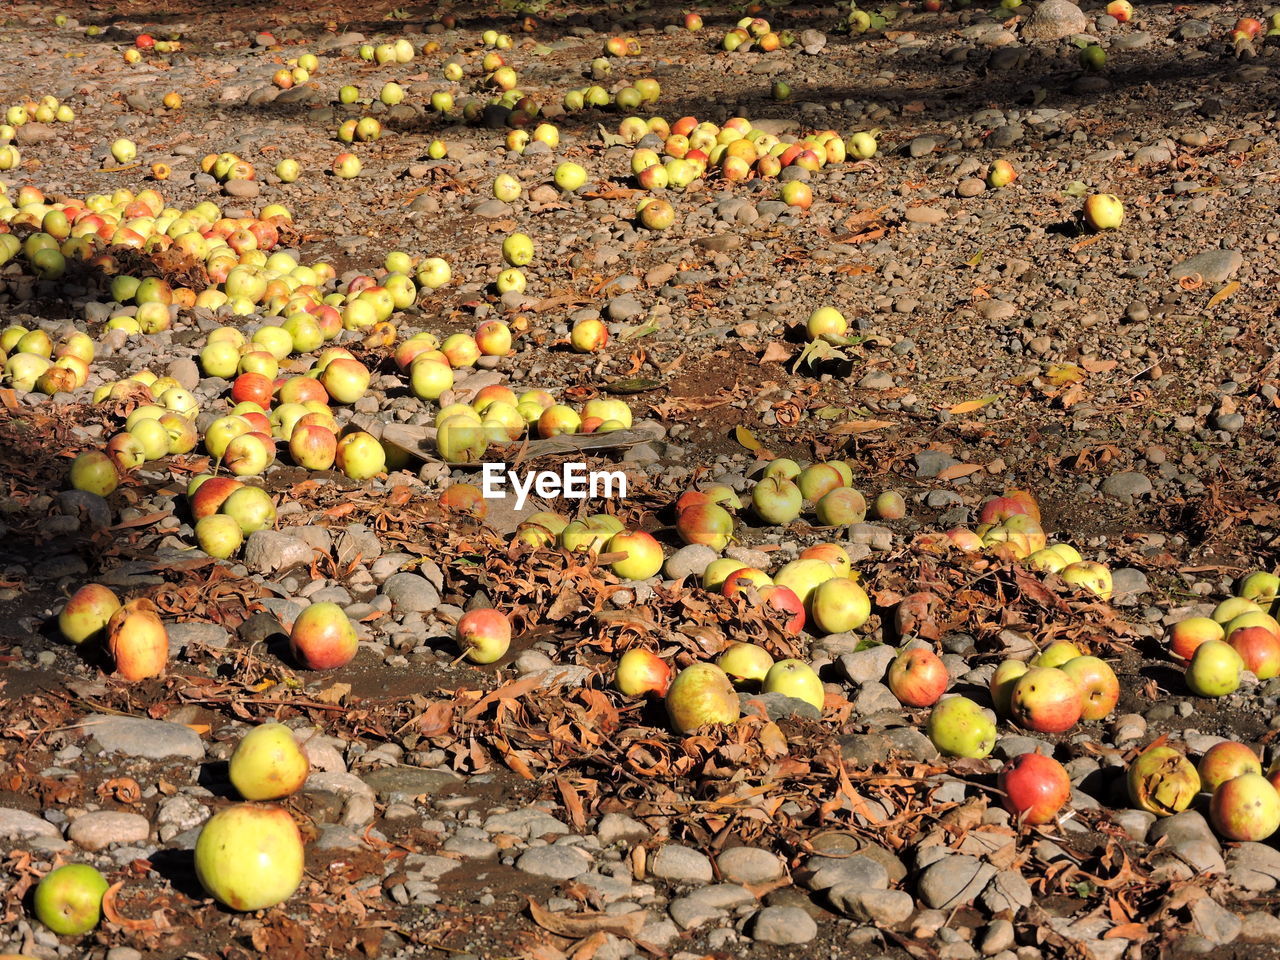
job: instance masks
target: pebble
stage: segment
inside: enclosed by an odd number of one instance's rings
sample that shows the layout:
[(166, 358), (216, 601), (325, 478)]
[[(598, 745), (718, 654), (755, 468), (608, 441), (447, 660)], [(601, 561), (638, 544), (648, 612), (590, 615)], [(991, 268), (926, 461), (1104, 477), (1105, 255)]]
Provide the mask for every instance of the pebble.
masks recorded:
[(808, 943), (817, 936), (817, 923), (803, 908), (791, 906), (770, 906), (762, 908), (754, 917), (750, 933), (757, 942), (782, 946)]
[(918, 879), (917, 888), (921, 900), (930, 908), (946, 910), (975, 900), (998, 871), (994, 867), (972, 856), (961, 854), (947, 854), (927, 867)]
[(938, 225), (948, 218), (945, 211), (939, 208), (927, 206), (908, 207), (904, 215), (907, 222), (930, 225)]
[(554, 845), (529, 849), (520, 856), (516, 863), (516, 868), (522, 872), (559, 880), (569, 880), (588, 872), (593, 864), (589, 854), (580, 847)]
[(97, 811), (84, 814), (74, 820), (68, 830), (68, 838), (82, 848), (91, 851), (101, 850), (115, 843), (141, 843), (149, 837), (150, 825), (145, 817), (133, 813), (114, 811)]
[(1108, 476), (1101, 485), (1101, 490), (1103, 494), (1118, 500), (1129, 502), (1138, 497), (1143, 497), (1152, 492), (1153, 486), (1149, 478), (1143, 474), (1135, 472), (1123, 472)]
[(784, 866), (778, 856), (767, 850), (749, 847), (734, 847), (723, 851), (716, 859), (721, 875), (730, 882), (742, 884), (762, 884), (780, 878), (784, 873)]
[(425, 613), (433, 611), (440, 605), (440, 595), (436, 588), (430, 581), (416, 573), (399, 573), (391, 576), (382, 584), (381, 592), (391, 600), (393, 612), (408, 613), (412, 612)]
[(703, 854), (691, 848), (673, 843), (668, 843), (660, 847), (649, 864), (649, 873), (658, 878), (683, 883), (710, 883), (713, 878), (712, 862)]
[(92, 714), (80, 723), (80, 728), (106, 752), (126, 754), (131, 757), (156, 760), (176, 757), (198, 760), (204, 757), (204, 747), (199, 734), (184, 725), (163, 721)]
[(62, 835), (55, 825), (31, 813), (11, 808), (0, 807), (0, 839), (9, 840), (25, 840), (33, 838), (59, 839)]
[(1050, 41), (1062, 39), (1086, 31), (1088, 24), (1085, 14), (1073, 3), (1068, 0), (1047, 0), (1036, 7), (1021, 29), (1022, 40), (1039, 41)]
[(251, 570), (258, 573), (269, 574), (311, 562), (314, 556), (313, 550), (307, 543), (284, 532), (272, 530), (260, 530), (251, 533), (245, 542), (243, 553), (244, 564)]
[(704, 544), (691, 544), (676, 550), (666, 561), (663, 568), (665, 576), (672, 580), (679, 580), (688, 577), (700, 577), (708, 566), (719, 556), (716, 552)]

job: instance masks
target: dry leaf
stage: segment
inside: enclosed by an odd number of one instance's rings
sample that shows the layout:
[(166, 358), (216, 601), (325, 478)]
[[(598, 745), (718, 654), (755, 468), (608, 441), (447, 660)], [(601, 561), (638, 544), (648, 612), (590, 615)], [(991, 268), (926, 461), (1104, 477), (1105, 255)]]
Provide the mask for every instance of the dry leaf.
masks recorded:
[(888, 428), (895, 426), (896, 422), (872, 419), (849, 421), (832, 428), (829, 433), (840, 436), (856, 435), (876, 430)]
[(761, 449), (761, 444), (750, 430), (740, 425), (735, 427), (735, 438), (738, 443), (745, 448), (752, 451), (757, 451)]
[(791, 355), (791, 350), (783, 343), (776, 341), (771, 341), (767, 346), (763, 354), (760, 359), (759, 363), (781, 363), (790, 359)]
[(344, 698), (350, 694), (352, 688), (350, 684), (346, 683), (335, 682), (330, 686), (316, 693), (314, 699), (320, 702), (330, 704), (337, 705), (341, 703)]
[(983, 469), (979, 464), (961, 463), (946, 467), (937, 474), (937, 480), (947, 481), (957, 479), (975, 473)]
[(647, 921), (648, 911), (640, 910), (618, 915), (594, 913), (553, 913), (540, 906), (531, 896), (528, 900), (531, 917), (539, 926), (557, 935), (579, 939), (588, 937), (597, 932), (605, 932), (631, 939), (637, 936)]
[(953, 415), (960, 415), (969, 413), (979, 410), (1000, 398), (1000, 394), (993, 394), (979, 398), (958, 403), (949, 408), (949, 412)]
[(1237, 281), (1231, 281), (1215, 294), (1208, 302), (1208, 307), (1212, 308), (1218, 305), (1235, 294), (1240, 289), (1240, 283)]

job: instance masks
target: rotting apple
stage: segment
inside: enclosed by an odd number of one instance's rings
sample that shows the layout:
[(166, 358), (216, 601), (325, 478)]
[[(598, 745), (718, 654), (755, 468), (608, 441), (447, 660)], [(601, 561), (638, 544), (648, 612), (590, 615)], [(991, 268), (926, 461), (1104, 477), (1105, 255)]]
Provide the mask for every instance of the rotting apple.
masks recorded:
[(1196, 769), (1182, 753), (1168, 746), (1154, 746), (1147, 749), (1132, 761), (1127, 772), (1127, 787), (1131, 802), (1140, 809), (1161, 816), (1169, 816), (1187, 809), (1202, 786)]
[(118, 673), (125, 680), (131, 682), (163, 675), (167, 664), (169, 643), (167, 632), (154, 604), (148, 599), (135, 599), (124, 604), (113, 613), (107, 625), (107, 646)]
[(1222, 784), (1213, 792), (1209, 807), (1209, 819), (1215, 830), (1226, 839), (1237, 842), (1261, 842), (1273, 835), (1280, 827), (1280, 794), (1267, 778), (1258, 773), (1246, 773)]

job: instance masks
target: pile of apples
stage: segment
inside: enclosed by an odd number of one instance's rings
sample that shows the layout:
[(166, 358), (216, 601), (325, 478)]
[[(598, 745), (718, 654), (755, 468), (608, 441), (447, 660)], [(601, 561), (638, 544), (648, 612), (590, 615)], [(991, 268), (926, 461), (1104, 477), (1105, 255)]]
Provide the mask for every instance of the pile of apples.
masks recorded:
[[(651, 77), (637, 79), (633, 83), (618, 85), (612, 92), (599, 84), (570, 89), (564, 96), (563, 105), (566, 111), (571, 113), (590, 108), (598, 108), (612, 105), (620, 111), (629, 113), (638, 109), (644, 104), (655, 102), (660, 98), (661, 90), (659, 82)], [(597, 61), (604, 63), (606, 67), (595, 71), (602, 74), (607, 71), (607, 61)]]
[(1209, 617), (1198, 616), (1185, 619), (1173, 625), (1168, 634), (1169, 650), (1176, 659), (1187, 664), (1185, 676), (1188, 688), (1199, 697), (1221, 697), (1235, 691), (1241, 683), (1241, 672), (1247, 670), (1261, 681), (1280, 675), (1280, 625), (1273, 614), (1280, 611), (1280, 576), (1264, 571), (1256, 571), (1244, 577), (1238, 584), (1236, 595), (1220, 602)]
[(1280, 830), (1280, 767), (1265, 776), (1258, 756), (1248, 745), (1232, 741), (1222, 741), (1207, 749), (1197, 766), (1172, 746), (1153, 745), (1133, 760), (1127, 773), (1127, 785), (1131, 802), (1137, 807), (1160, 816), (1170, 816), (1187, 809), (1202, 791), (1209, 794), (1208, 821), (1224, 839), (1236, 842), (1263, 842)]
[(357, 55), (361, 60), (382, 65), (394, 63), (403, 64), (413, 61), (416, 55), (414, 48), (408, 39), (401, 37), (394, 41), (375, 44), (364, 43), (357, 50)]
[[(0, 383), (20, 393), (34, 391), (51, 396), (56, 393), (74, 391), (86, 383), (95, 354), (94, 342), (85, 333), (73, 333), (55, 345), (49, 335), (41, 329), (30, 330), (20, 325), (13, 325), (0, 332), (0, 363), (3, 367)], [(13, 235), (0, 234), (0, 251), (6, 247), (5, 240)]]
[(285, 66), (276, 70), (272, 77), (272, 83), (280, 89), (289, 89), (296, 85), (308, 82), (319, 66), (319, 60), (314, 54), (306, 53), (288, 61)]
[[(737, 182), (756, 178), (775, 178), (785, 168), (792, 165), (814, 171), (842, 162), (851, 157), (861, 160), (876, 156), (878, 131), (856, 132), (844, 140), (835, 130), (817, 131), (799, 139), (781, 139), (752, 126), (750, 120), (742, 117), (732, 117), (721, 126), (686, 115), (669, 125), (659, 116), (646, 121), (638, 117), (629, 117), (620, 122), (618, 134), (634, 144), (650, 133), (664, 140), (662, 150), (639, 148), (632, 153), (631, 169), (639, 186), (651, 190), (663, 188), (682, 190), (709, 170), (716, 170), (726, 181)], [(789, 181), (785, 186), (809, 187), (800, 181)]]
[(58, 627), (63, 638), (73, 645), (82, 648), (86, 645), (105, 645), (118, 675), (126, 681), (133, 682), (165, 674), (168, 657), (168, 634), (153, 603), (144, 599), (133, 600), (123, 604), (115, 593), (103, 585), (91, 583), (80, 588), (68, 600), (58, 618)]
[(58, 122), (72, 122), (75, 118), (74, 110), (68, 105), (60, 102), (58, 98), (51, 95), (44, 95), (38, 102), (29, 100), (12, 104), (5, 109), (3, 123), (0, 123), (0, 140), (11, 140), (15, 136), (16, 128), (24, 125), (29, 122), (45, 123)]
[[(787, 48), (794, 44), (795, 38), (790, 30), (775, 31), (768, 20), (758, 17), (744, 17), (723, 36), (721, 43), (722, 49), (728, 52), (747, 52), (753, 50), (764, 52), (771, 52), (780, 48)], [(686, 28), (697, 29), (690, 26), (686, 17)]]

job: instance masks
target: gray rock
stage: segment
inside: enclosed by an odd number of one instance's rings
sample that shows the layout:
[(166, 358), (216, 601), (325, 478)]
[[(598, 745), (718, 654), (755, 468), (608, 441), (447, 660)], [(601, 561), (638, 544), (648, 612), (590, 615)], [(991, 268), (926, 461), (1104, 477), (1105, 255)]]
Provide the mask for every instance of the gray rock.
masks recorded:
[(884, 865), (873, 858), (860, 854), (839, 858), (812, 856), (806, 861), (802, 875), (804, 886), (815, 892), (826, 890), (839, 885), (849, 885), (865, 890), (871, 889), (882, 890), (887, 889), (889, 884), (889, 874)]
[(196, 760), (203, 758), (204, 750), (199, 734), (184, 725), (155, 720), (99, 715), (86, 716), (79, 728), (106, 752), (121, 753), (131, 757), (156, 760), (178, 757)]
[(839, 666), (849, 680), (860, 686), (872, 683), (879, 683), (884, 677), (898, 651), (893, 647), (886, 644), (878, 644), (869, 648), (839, 657)]
[(1152, 482), (1144, 475), (1137, 472), (1123, 472), (1106, 477), (1101, 486), (1101, 490), (1103, 494), (1125, 502), (1148, 494), (1152, 492)]
[(888, 687), (883, 684), (877, 682), (864, 684), (859, 691), (854, 701), (854, 709), (861, 716), (869, 716), (883, 711), (896, 712), (901, 710), (901, 704)]
[(1190, 909), (1192, 921), (1200, 935), (1214, 944), (1221, 945), (1229, 944), (1238, 938), (1242, 929), (1242, 923), (1239, 917), (1227, 910), (1210, 896), (1204, 896), (1191, 904)]
[(1235, 886), (1257, 893), (1266, 893), (1276, 888), (1280, 881), (1280, 851), (1265, 844), (1253, 842), (1244, 842), (1234, 847), (1227, 858), (1227, 866), (1230, 880)]
[(1024, 40), (1037, 41), (1050, 41), (1062, 39), (1086, 31), (1088, 23), (1086, 16), (1076, 5), (1066, 0), (1045, 0), (1032, 13), (1022, 28), (1021, 35)]
[(216, 650), (225, 649), (231, 639), (231, 634), (226, 628), (217, 624), (186, 622), (166, 623), (171, 655), (176, 655), (177, 651), (194, 647), (203, 647)]
[(358, 777), (350, 773), (334, 772), (312, 772), (303, 787), (304, 793), (327, 793), (341, 799), (343, 806), (341, 821), (342, 825), (350, 827), (362, 826), (372, 820), (376, 813), (374, 804), (376, 796), (372, 788)]
[(410, 766), (390, 766), (364, 773), (361, 779), (374, 791), (380, 803), (414, 803), (418, 797), (438, 795), (445, 788), (458, 784), (461, 778), (451, 772)]
[(531, 807), (500, 814), (496, 814), (486, 819), (484, 826), (486, 832), (492, 834), (501, 833), (513, 835), (521, 839), (533, 839), (564, 835), (570, 832), (568, 826), (544, 810)]
[(1253, 943), (1280, 944), (1280, 918), (1268, 912), (1258, 911), (1246, 915), (1243, 919), (1240, 934), (1241, 939)]
[(1012, 734), (999, 738), (992, 752), (1001, 759), (1008, 760), (1027, 753), (1041, 752), (1048, 756), (1053, 756), (1053, 747), (1049, 742), (1024, 735)]
[(421, 613), (431, 612), (439, 606), (440, 596), (435, 586), (425, 578), (415, 573), (401, 573), (390, 576), (384, 583), (380, 591), (391, 600), (393, 611), (403, 613), (416, 612)]
[(1150, 585), (1144, 572), (1138, 569), (1129, 567), (1123, 567), (1112, 570), (1113, 582), (1113, 590), (1112, 603), (1121, 607), (1136, 606), (1139, 602), (1139, 598), (1150, 592)]
[(812, 56), (819, 54), (825, 47), (827, 43), (827, 38), (825, 34), (815, 29), (807, 28), (800, 32), (798, 39), (805, 53)]
[(899, 890), (866, 889), (852, 883), (841, 883), (827, 890), (826, 895), (833, 907), (843, 914), (859, 921), (874, 923), (881, 926), (894, 927), (906, 921), (914, 911), (914, 900), (909, 893)]
[(1129, 809), (1113, 811), (1111, 815), (1112, 822), (1121, 828), (1132, 839), (1139, 841), (1144, 840), (1151, 826), (1156, 821), (1156, 816), (1147, 811)]
[(774, 692), (764, 693), (754, 693), (742, 692), (738, 694), (741, 712), (745, 715), (758, 714), (761, 706), (769, 719), (776, 720), (796, 716), (817, 720), (821, 718), (821, 712), (809, 702)]
[(602, 844), (607, 846), (619, 842), (630, 842), (639, 841), (649, 838), (650, 830), (643, 824), (623, 814), (613, 813), (608, 813), (601, 818), (597, 831), (597, 836)]
[(558, 880), (569, 880), (591, 870), (592, 862), (590, 855), (580, 847), (572, 846), (551, 845), (529, 849), (520, 856), (515, 865), (518, 870), (534, 875), (548, 877)]
[(925, 762), (938, 758), (939, 753), (936, 747), (923, 732), (914, 727), (894, 727), (885, 731), (885, 735), (894, 750), (905, 758)]
[(691, 883), (710, 883), (713, 878), (713, 872), (711, 862), (705, 855), (691, 848), (672, 843), (667, 843), (660, 847), (650, 863), (649, 872), (656, 877), (676, 882)]
[(676, 551), (664, 563), (664, 573), (669, 579), (677, 580), (687, 577), (700, 577), (710, 563), (717, 559), (718, 554), (708, 546), (701, 544), (687, 545)]
[(988, 912), (999, 913), (1006, 911), (1014, 912), (1029, 907), (1033, 901), (1033, 895), (1030, 886), (1021, 873), (1015, 870), (1007, 870), (998, 872), (982, 893), (979, 901)]
[(60, 839), (62, 835), (56, 826), (31, 813), (11, 808), (0, 807), (0, 840), (25, 840), (37, 838)]
[(784, 866), (778, 856), (768, 850), (744, 846), (731, 848), (723, 851), (717, 858), (717, 864), (723, 878), (728, 881), (741, 884), (761, 884), (780, 878), (784, 873)]
[(1169, 273), (1174, 280), (1181, 280), (1198, 274), (1207, 284), (1216, 284), (1224, 282), (1236, 273), (1243, 264), (1243, 256), (1238, 250), (1214, 249), (1195, 255), (1174, 266)]
[(307, 543), (284, 532), (275, 530), (259, 530), (250, 534), (245, 543), (242, 560), (250, 570), (258, 573), (269, 574), (311, 562), (314, 557), (313, 551)]
[(945, 910), (975, 900), (997, 872), (994, 867), (971, 856), (960, 854), (948, 854), (929, 865), (919, 877), (917, 887), (920, 898), (931, 908)]
[(944, 452), (936, 450), (923, 450), (914, 454), (913, 459), (915, 466), (917, 479), (929, 479), (935, 477), (945, 469), (960, 462)]
[(210, 809), (192, 797), (184, 794), (179, 794), (165, 800), (159, 805), (155, 823), (159, 840), (166, 842), (181, 834), (198, 826), (208, 819), (211, 814)]
[(757, 942), (775, 945), (791, 945), (807, 943), (817, 936), (817, 923), (803, 908), (796, 906), (767, 906), (755, 914), (751, 927), (751, 935)]
[(981, 942), (980, 951), (985, 956), (992, 956), (1011, 949), (1015, 943), (1015, 929), (1012, 923), (1004, 918), (999, 918), (992, 921), (988, 926)]
[(682, 929), (691, 929), (724, 917), (727, 911), (754, 901), (755, 897), (745, 888), (737, 884), (720, 883), (699, 888), (688, 895), (674, 899), (668, 909), (669, 914)]
[(73, 821), (68, 830), (68, 838), (82, 848), (91, 851), (101, 850), (115, 843), (142, 843), (149, 837), (150, 825), (146, 818), (138, 814), (120, 811), (96, 811), (84, 814)]

